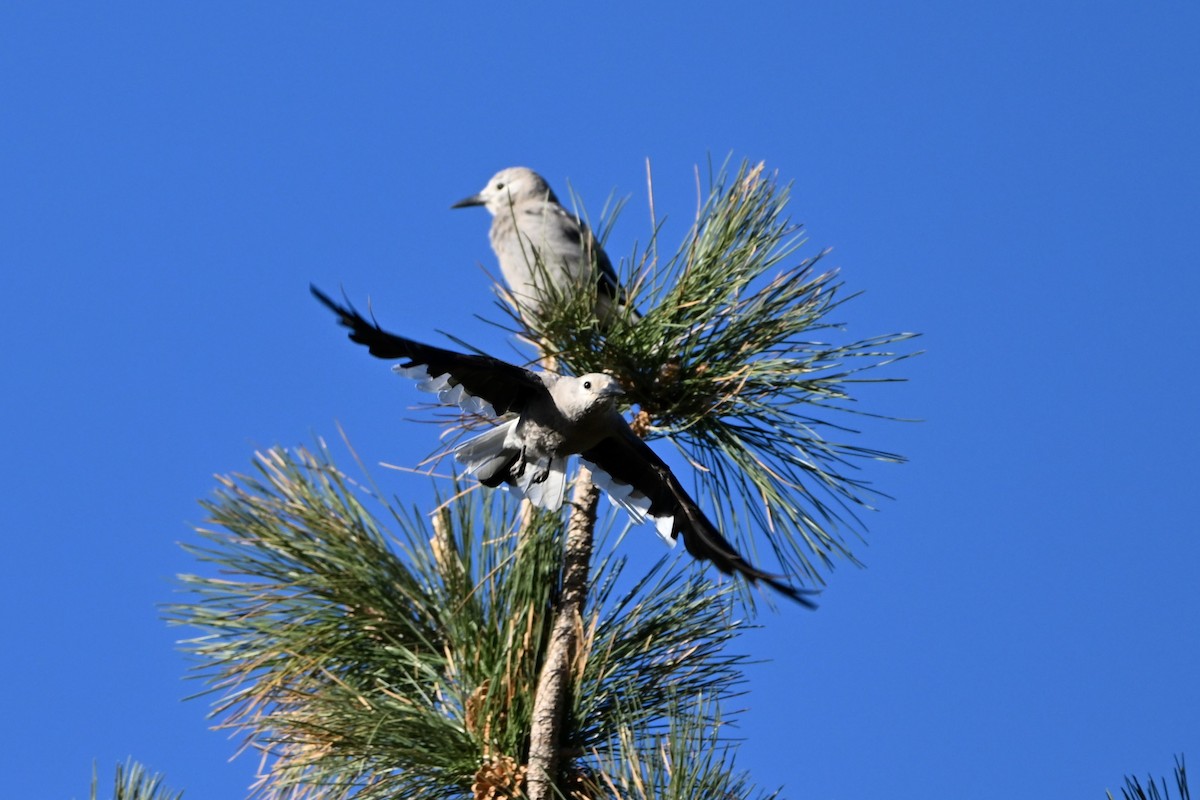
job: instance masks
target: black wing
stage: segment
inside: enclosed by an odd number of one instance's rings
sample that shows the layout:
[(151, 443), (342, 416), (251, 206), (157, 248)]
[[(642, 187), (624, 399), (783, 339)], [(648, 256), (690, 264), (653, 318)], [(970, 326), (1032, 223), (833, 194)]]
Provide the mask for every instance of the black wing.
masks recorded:
[(351, 306), (341, 306), (311, 284), (309, 289), (319, 301), (338, 315), (340, 323), (351, 330), (349, 338), (353, 341), (367, 346), (371, 354), (382, 359), (406, 359), (401, 368), (424, 366), (430, 378), (446, 375), (449, 387), (461, 386), (463, 391), (490, 404), (498, 416), (511, 411), (519, 413), (532, 399), (549, 394), (545, 386), (536, 373), (489, 356), (460, 353), (424, 344), (385, 331), (376, 324), (365, 319)]
[[(790, 586), (776, 576), (754, 567), (738, 553), (686, 492), (664, 461), (621, 420), (621, 430), (579, 455), (620, 484), (630, 486), (649, 503), (647, 513), (657, 520), (671, 519), (670, 535), (676, 538), (681, 535), (688, 552), (698, 559), (710, 561), (725, 574), (739, 573), (752, 583), (760, 581), (807, 607), (816, 609), (816, 604), (807, 597), (815, 592)], [(629, 504), (637, 506), (638, 497)]]

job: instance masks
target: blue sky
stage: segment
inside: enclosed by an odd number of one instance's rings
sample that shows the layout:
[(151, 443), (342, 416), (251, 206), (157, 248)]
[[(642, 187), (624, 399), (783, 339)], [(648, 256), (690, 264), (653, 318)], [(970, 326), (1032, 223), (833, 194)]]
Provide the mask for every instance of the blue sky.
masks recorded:
[[(653, 163), (657, 208), (674, 242), (696, 206), (693, 167), (711, 157), (762, 160), (794, 184), (791, 212), (860, 296), (841, 315), (855, 335), (920, 330), (928, 353), (896, 370), (912, 381), (863, 393), (863, 407), (925, 422), (868, 426), (863, 443), (909, 455), (911, 464), (868, 468), (867, 476), (895, 499), (870, 516), (864, 571), (844, 564), (831, 575), (819, 612), (766, 615), (743, 648), (772, 661), (752, 668), (739, 765), (790, 798), (1100, 796), (1127, 772), (1168, 774), (1175, 752), (1200, 760), (1200, 536), (1195, 510), (1200, 287), (1193, 241), (1200, 205), (1200, 12), (1194, 4), (1015, 2), (986, 4), (742, 3), (712, 11), (686, 4), (451, 8), (426, 4), (6, 3), (0, 10), (0, 252), (7, 309), (3, 315), (5, 548), (3, 573), (8, 796), (84, 797), (91, 770), (135, 755), (193, 798), (243, 796), (257, 762), (206, 726), (207, 700), (180, 701), (195, 688), (157, 605), (175, 599), (173, 576), (195, 566), (181, 549), (217, 474), (247, 469), (255, 447), (306, 444), (343, 426), (367, 462), (414, 463), (432, 448), (431, 429), (402, 422), (417, 394), (344, 341), (306, 292), (309, 281), (372, 302), (390, 327), (437, 343), (442, 329), (502, 355), (512, 352), (500, 333), (474, 317), (495, 311), (479, 264), (492, 267), (484, 211), (448, 209), (502, 167), (524, 163), (580, 195), (594, 216), (611, 193), (631, 198), (608, 243), (617, 258), (649, 235), (644, 161)], [(426, 481), (376, 468), (402, 499), (428, 497)]]

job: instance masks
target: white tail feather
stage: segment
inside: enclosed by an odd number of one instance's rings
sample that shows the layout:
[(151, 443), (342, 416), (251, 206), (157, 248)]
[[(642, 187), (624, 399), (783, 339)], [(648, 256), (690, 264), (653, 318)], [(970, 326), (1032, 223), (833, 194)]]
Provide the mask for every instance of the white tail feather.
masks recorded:
[(527, 499), (534, 505), (550, 511), (556, 511), (561, 508), (565, 493), (567, 458), (559, 457), (551, 460), (548, 474), (545, 480), (537, 483), (532, 481), (532, 474), (535, 470), (532, 464), (526, 466), (525, 473), (518, 479), (518, 487)]
[(506, 438), (517, 421), (513, 419), (492, 428), (479, 435), (474, 437), (459, 445), (454, 450), (455, 460), (466, 465), (468, 471), (473, 472), (481, 466), (502, 454)]

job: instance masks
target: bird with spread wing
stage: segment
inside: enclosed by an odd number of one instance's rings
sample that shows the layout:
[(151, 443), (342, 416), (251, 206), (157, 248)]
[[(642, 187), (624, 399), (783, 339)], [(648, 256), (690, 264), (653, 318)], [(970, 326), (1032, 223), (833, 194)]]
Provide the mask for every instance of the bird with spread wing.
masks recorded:
[(339, 304), (313, 286), (313, 295), (337, 315), (352, 341), (367, 346), (371, 354), (384, 360), (404, 359), (395, 370), (420, 382), (419, 388), (437, 393), (441, 402), (457, 404), (469, 412), (508, 418), (488, 431), (456, 447), (455, 455), (483, 485), (494, 488), (503, 484), (540, 507), (556, 511), (564, 501), (568, 457), (577, 454), (592, 469), (596, 482), (639, 523), (652, 518), (660, 534), (671, 543), (681, 537), (690, 555), (711, 562), (721, 571), (768, 585), (805, 606), (815, 608), (810, 591), (796, 588), (750, 564), (737, 552), (684, 489), (666, 463), (633, 432), (614, 404), (623, 393), (615, 377), (600, 373), (572, 376), (529, 370), (486, 355), (465, 354), (428, 345), (385, 331), (359, 314), (352, 306)]

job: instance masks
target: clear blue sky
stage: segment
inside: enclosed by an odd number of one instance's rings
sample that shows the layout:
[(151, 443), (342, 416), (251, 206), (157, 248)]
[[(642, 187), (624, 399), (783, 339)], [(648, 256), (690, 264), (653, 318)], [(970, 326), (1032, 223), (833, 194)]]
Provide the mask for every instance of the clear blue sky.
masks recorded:
[[(737, 3), (720, 8), (616, 2), (588, 8), (372, 3), (5, 3), (0, 9), (0, 254), (3, 269), (4, 555), (2, 563), (5, 796), (84, 797), (91, 770), (134, 754), (194, 799), (241, 797), (257, 763), (205, 724), (207, 701), (180, 701), (195, 688), (156, 605), (174, 599), (173, 575), (194, 568), (180, 548), (217, 473), (245, 470), (256, 447), (334, 438), (339, 420), (368, 462), (413, 463), (431, 449), (432, 428), (402, 423), (416, 392), (344, 341), (306, 292), (309, 281), (367, 298), (391, 327), (436, 342), (444, 329), (504, 356), (510, 345), (473, 315), (494, 313), (479, 264), (492, 265), (484, 211), (448, 209), (502, 166), (531, 165), (564, 193), (569, 181), (595, 215), (611, 193), (632, 198), (609, 243), (615, 257), (647, 238), (644, 159), (654, 163), (657, 208), (676, 238), (695, 207), (692, 167), (712, 156), (761, 159), (795, 185), (792, 213), (862, 296), (844, 310), (853, 334), (921, 330), (927, 354), (897, 370), (912, 382), (867, 393), (866, 408), (927, 421), (869, 427), (863, 443), (907, 454), (913, 463), (867, 470), (879, 488), (897, 497), (870, 517), (865, 571), (844, 564), (831, 575), (819, 612), (769, 614), (743, 647), (772, 662), (752, 668), (739, 765), (792, 798), (955, 797), (1099, 798), (1127, 772), (1166, 774), (1179, 751), (1200, 764), (1200, 524), (1197, 520), (1197, 222), (1200, 212), (1200, 12), (1195, 3)], [(428, 496), (427, 482), (378, 468), (375, 475), (404, 499)]]

